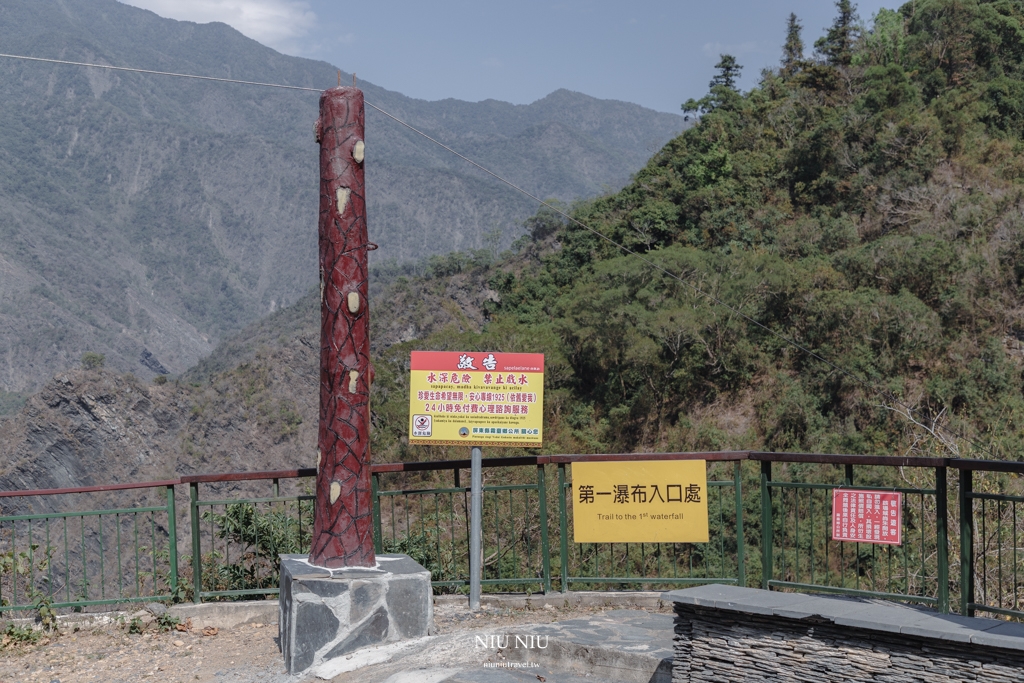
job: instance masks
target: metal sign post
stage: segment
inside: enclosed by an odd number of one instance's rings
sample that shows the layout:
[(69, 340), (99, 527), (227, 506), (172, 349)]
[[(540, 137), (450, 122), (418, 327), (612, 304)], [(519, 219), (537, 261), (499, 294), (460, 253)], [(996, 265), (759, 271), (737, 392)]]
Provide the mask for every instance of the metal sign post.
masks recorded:
[(470, 609), (477, 611), (480, 607), (482, 568), (482, 455), (480, 447), (473, 447), (471, 458), (471, 485), (470, 556)]
[(482, 445), (540, 448), (543, 440), (544, 354), (466, 351), (412, 351), (410, 360), (409, 444), (456, 446), (467, 445), (472, 447), (471, 471), (470, 554), (470, 609), (480, 609), (483, 560), (482, 535)]

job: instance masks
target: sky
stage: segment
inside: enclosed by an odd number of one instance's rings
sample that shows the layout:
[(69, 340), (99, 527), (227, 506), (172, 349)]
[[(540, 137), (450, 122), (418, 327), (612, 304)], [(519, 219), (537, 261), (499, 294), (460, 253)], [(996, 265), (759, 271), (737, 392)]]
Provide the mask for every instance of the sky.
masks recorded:
[[(417, 98), (432, 100), (454, 98), (473, 102), (492, 99), (527, 105), (562, 87), (603, 99), (624, 100), (662, 111), (679, 113), (682, 101), (704, 95), (721, 53), (733, 54), (744, 68), (740, 86), (746, 90), (756, 85), (761, 69), (778, 65), (788, 13), (795, 12), (803, 25), (807, 54), (837, 13), (831, 0), (719, 0), (698, 2), (689, 0), (517, 0), (498, 3), (484, 0), (227, 0), (120, 0), (170, 18), (201, 23), (216, 21), (227, 23), (245, 35), (286, 54), (323, 60), (378, 85)], [(857, 4), (860, 17), (866, 25), (880, 8), (898, 9), (898, 3), (863, 0)]]

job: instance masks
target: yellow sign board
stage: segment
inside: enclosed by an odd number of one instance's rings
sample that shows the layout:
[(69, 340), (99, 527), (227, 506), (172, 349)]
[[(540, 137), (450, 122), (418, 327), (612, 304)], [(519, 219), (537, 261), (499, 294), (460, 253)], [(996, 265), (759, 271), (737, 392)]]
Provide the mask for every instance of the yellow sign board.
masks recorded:
[(544, 354), (412, 351), (411, 359), (409, 444), (542, 447), (543, 425)]
[(614, 543), (705, 542), (709, 540), (708, 521), (706, 462), (702, 460), (683, 461), (581, 462), (572, 464), (572, 490), (574, 539), (576, 543)]

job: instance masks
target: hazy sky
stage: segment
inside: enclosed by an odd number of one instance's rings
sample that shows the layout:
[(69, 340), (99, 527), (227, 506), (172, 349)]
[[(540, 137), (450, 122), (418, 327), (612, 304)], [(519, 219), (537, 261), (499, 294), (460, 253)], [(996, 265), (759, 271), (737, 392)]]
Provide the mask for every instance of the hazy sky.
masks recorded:
[[(720, 53), (732, 53), (744, 68), (742, 87), (753, 87), (762, 68), (778, 64), (788, 12), (796, 12), (802, 23), (808, 52), (836, 14), (831, 0), (789, 0), (783, 3), (754, 0), (632, 0), (518, 0), (503, 3), (459, 0), (160, 0), (120, 0), (171, 18), (198, 22), (223, 21), (244, 34), (287, 54), (321, 59), (378, 85), (414, 97), (432, 100), (448, 98), (476, 101), (491, 98), (525, 105), (561, 87), (601, 98), (627, 100), (661, 111), (679, 112), (682, 101), (705, 93)], [(866, 24), (880, 7), (899, 8), (895, 2), (864, 0), (858, 4), (859, 15)]]

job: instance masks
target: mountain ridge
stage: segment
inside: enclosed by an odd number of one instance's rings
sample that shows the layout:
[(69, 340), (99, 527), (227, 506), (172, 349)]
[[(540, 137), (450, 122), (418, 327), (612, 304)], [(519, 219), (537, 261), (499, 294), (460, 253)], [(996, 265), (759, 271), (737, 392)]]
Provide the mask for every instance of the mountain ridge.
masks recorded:
[[(150, 378), (153, 370), (141, 359), (151, 357), (172, 373), (180, 373), (211, 351), (217, 341), (266, 314), (299, 299), (316, 281), (316, 147), (312, 134), (317, 94), (114, 71), (0, 59), (0, 328), (0, 391), (28, 394), (58, 371), (75, 365), (84, 351), (103, 353), (112, 368)], [(367, 99), (536, 194), (566, 202), (618, 188), (646, 161), (651, 147), (658, 147), (684, 127), (682, 117), (560, 90), (529, 105), (416, 100), (361, 80)], [(333, 86), (339, 71), (328, 63), (282, 55), (221, 24), (179, 22), (110, 0), (12, 0), (0, 6), (0, 38), (7, 53), (310, 87)], [(367, 118), (368, 213), (371, 236), (381, 247), (374, 262), (417, 260), (447, 251), (481, 249), (495, 240), (505, 247), (521, 234), (521, 223), (534, 211), (534, 203), (368, 107)]]

